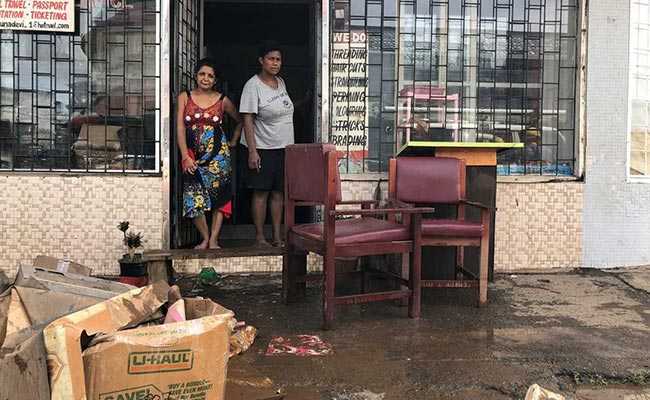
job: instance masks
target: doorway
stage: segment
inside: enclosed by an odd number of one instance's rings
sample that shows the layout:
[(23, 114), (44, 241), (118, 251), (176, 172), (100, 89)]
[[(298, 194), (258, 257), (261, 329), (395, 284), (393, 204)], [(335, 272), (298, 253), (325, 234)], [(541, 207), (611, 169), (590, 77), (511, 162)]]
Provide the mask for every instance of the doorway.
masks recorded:
[[(220, 88), (238, 108), (243, 86), (259, 69), (257, 58), (258, 48), (263, 40), (272, 40), (278, 43), (283, 51), (283, 62), (281, 74), (286, 83), (289, 94), (294, 102), (303, 104), (296, 107), (294, 115), (295, 143), (314, 143), (316, 130), (315, 101), (317, 90), (316, 38), (317, 34), (316, 11), (317, 3), (307, 0), (262, 1), (204, 0), (200, 3), (199, 38), (197, 59), (206, 56), (213, 58), (216, 63), (220, 80)], [(246, 148), (240, 145), (233, 151), (233, 216), (225, 221), (220, 236), (220, 244), (225, 247), (238, 247), (254, 244), (255, 232), (250, 211), (251, 192), (246, 188), (242, 178), (246, 168), (241, 157)], [(200, 240), (190, 220), (179, 222), (174, 247), (190, 247)], [(301, 210), (296, 219), (304, 221), (311, 217), (311, 210)], [(226, 132), (231, 134), (236, 124), (226, 119)], [(270, 217), (268, 212), (265, 230), (270, 238)], [(171, 222), (184, 220), (181, 215), (174, 215)], [(302, 101), (308, 93), (312, 93), (307, 101)], [(183, 190), (180, 186), (171, 190)]]

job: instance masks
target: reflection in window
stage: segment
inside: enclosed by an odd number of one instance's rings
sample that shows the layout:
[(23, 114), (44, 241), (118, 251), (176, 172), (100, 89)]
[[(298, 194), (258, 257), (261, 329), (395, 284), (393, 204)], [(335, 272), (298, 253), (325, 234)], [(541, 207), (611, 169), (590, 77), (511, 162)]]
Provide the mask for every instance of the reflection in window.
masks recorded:
[(650, 75), (650, 18), (648, 14), (650, 4), (648, 0), (632, 0), (631, 8), (630, 63), (631, 61), (630, 71), (631, 75), (630, 86), (631, 106), (630, 169), (630, 176), (650, 176), (650, 123), (649, 119), (650, 113), (650, 93), (649, 89)]
[(73, 34), (38, 34), (3, 31), (0, 35), (0, 169), (26, 170), (157, 172), (159, 163), (159, 109), (157, 95), (159, 90), (160, 14), (160, 2), (145, 0), (114, 1), (96, 0), (80, 0), (78, 30)]
[[(578, 10), (575, 0), (530, 1), (526, 0), (477, 0), (472, 2), (456, 0), (383, 0), (384, 9), (398, 10), (395, 14), (386, 13), (380, 18), (371, 18), (364, 13), (379, 2), (375, 0), (336, 1), (339, 18), (346, 17), (355, 22), (345, 32), (365, 33), (367, 37), (368, 61), (367, 78), (370, 90), (366, 99), (367, 121), (367, 146), (363, 163), (352, 163), (343, 150), (342, 172), (365, 172), (386, 171), (388, 158), (394, 154), (396, 148), (410, 140), (432, 141), (507, 142), (523, 142), (525, 147), (500, 153), (498, 173), (503, 174), (535, 174), (568, 175), (573, 173), (574, 162), (577, 25)], [(386, 120), (395, 121), (393, 126), (377, 123)], [(347, 26), (341, 20), (337, 26)]]

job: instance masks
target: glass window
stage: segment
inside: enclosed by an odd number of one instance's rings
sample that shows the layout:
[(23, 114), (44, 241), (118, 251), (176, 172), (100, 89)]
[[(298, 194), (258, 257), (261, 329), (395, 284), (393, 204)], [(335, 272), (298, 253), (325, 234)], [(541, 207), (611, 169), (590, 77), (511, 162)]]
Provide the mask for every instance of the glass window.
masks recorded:
[[(420, 1), (416, 0), (383, 0), (384, 8), (399, 10), (396, 16), (383, 15), (380, 24), (368, 22), (351, 27), (342, 20), (333, 30), (332, 76), (346, 71), (352, 78), (357, 64), (368, 64), (364, 76), (370, 86), (368, 96), (353, 109), (366, 110), (365, 119), (385, 121), (387, 113), (393, 115), (394, 126), (365, 130), (365, 148), (353, 147), (354, 158), (347, 143), (358, 133), (348, 129), (359, 128), (358, 124), (340, 124), (332, 127), (337, 143), (346, 143), (346, 147), (340, 146), (342, 172), (386, 172), (385, 160), (394, 153), (385, 154), (386, 149), (396, 149), (384, 144), (391, 142), (399, 146), (409, 140), (438, 141), (460, 141), (521, 142), (525, 148), (500, 152), (498, 172), (504, 174), (572, 175), (575, 163), (576, 69), (578, 9), (575, 1), (532, 2), (524, 0), (499, 1), (487, 0), (472, 2), (453, 0)], [(336, 105), (347, 98), (341, 92), (350, 93), (360, 89), (339, 86), (332, 89), (332, 112), (345, 109)], [(350, 57), (347, 61), (338, 57), (345, 46), (367, 47), (367, 59)], [(379, 0), (353, 0), (353, 9), (368, 9)], [(369, 38), (363, 43), (351, 41), (341, 45), (342, 34)], [(358, 114), (336, 115), (333, 120), (364, 118)], [(336, 0), (337, 8), (348, 2)]]
[(141, 0), (119, 1), (89, 0), (81, 2), (78, 14), (78, 30), (72, 34), (41, 34), (5, 32), (0, 36), (0, 169), (22, 171), (126, 172), (159, 173), (160, 120), (156, 100), (160, 90), (160, 22), (160, 3)]
[(630, 47), (630, 98), (630, 140), (629, 173), (631, 177), (643, 177), (650, 176), (650, 162), (649, 158), (650, 150), (650, 93), (648, 89), (650, 80), (650, 18), (647, 11), (649, 4), (649, 0), (632, 0)]

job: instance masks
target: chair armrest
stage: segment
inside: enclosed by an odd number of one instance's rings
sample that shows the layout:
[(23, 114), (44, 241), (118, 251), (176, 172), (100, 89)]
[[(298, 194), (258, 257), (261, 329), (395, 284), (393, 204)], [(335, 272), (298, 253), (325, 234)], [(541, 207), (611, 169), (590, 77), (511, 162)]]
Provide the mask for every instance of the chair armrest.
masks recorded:
[(342, 201), (335, 203), (338, 205), (343, 205), (368, 204), (377, 204), (380, 202), (376, 200), (345, 200), (347, 201)]
[(433, 208), (423, 207), (416, 208), (392, 208), (365, 210), (331, 210), (329, 214), (333, 216), (346, 215), (359, 215), (366, 216), (373, 215), (396, 214), (418, 214), (431, 213), (435, 211)]
[(407, 203), (397, 199), (388, 199), (387, 201), (387, 205), (391, 208), (415, 208), (415, 204)]
[(493, 207), (490, 207), (479, 202), (465, 200), (461, 200), (460, 203), (463, 204), (479, 208), (487, 210), (493, 210)]
[(293, 204), (295, 204), (295, 206), (316, 206), (323, 205), (323, 204), (319, 202), (303, 201), (297, 201)]

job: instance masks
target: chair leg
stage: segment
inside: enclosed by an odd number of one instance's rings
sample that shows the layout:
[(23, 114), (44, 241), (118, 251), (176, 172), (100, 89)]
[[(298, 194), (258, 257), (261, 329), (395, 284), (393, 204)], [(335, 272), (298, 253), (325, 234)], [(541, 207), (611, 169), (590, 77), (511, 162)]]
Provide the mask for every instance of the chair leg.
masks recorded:
[(489, 252), (489, 234), (485, 233), (481, 238), (480, 257), (479, 284), (479, 298), (478, 305), (479, 307), (487, 305), (488, 287), (488, 274)]
[(421, 311), (421, 264), (422, 254), (421, 249), (419, 246), (411, 253), (410, 258), (409, 287), (411, 291), (411, 295), (409, 298), (409, 317), (414, 318), (419, 318)]
[[(410, 253), (402, 253), (401, 256), (402, 263), (401, 268), (401, 277), (405, 279), (410, 280)], [(409, 299), (402, 299), (398, 301), (400, 306), (407, 306), (409, 303)], [(402, 285), (399, 287), (403, 290), (406, 289), (410, 289), (410, 287), (406, 287)]]
[(283, 286), (283, 299), (285, 303), (292, 302), (304, 297), (306, 293), (306, 283), (304, 278), (306, 277), (306, 253), (296, 251), (295, 247), (287, 243), (285, 246), (285, 252), (283, 256), (283, 268), (282, 272)]
[(454, 271), (454, 280), (463, 279), (464, 276), (461, 271), (464, 267), (464, 247), (462, 246), (457, 246), (456, 249), (456, 265)]
[(336, 278), (335, 273), (336, 272), (335, 259), (333, 252), (327, 252), (323, 257), (323, 270), (324, 274), (323, 297), (323, 329), (327, 330), (331, 328), (335, 317), (335, 282)]

